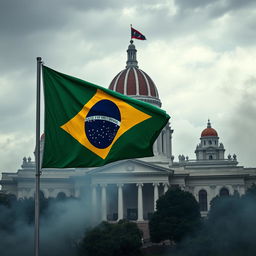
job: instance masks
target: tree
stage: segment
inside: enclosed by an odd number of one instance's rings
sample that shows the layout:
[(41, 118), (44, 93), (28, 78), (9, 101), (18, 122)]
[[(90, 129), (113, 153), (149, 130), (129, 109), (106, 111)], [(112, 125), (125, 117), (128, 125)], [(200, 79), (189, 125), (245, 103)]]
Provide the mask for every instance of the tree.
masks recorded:
[(142, 234), (135, 223), (130, 222), (126, 221), (120, 221), (116, 224), (111, 224), (107, 222), (103, 222), (94, 228), (86, 232), (86, 233), (79, 245), (80, 256), (86, 255), (89, 256), (134, 256), (142, 254), (140, 251)]
[(241, 197), (236, 192), (234, 195), (224, 196), (216, 196), (211, 202), (211, 207), (207, 217), (203, 221), (200, 229), (195, 233), (177, 245), (172, 253), (173, 256), (206, 256), (247, 256), (256, 255), (256, 228), (255, 230), (256, 222), (256, 186), (254, 185), (248, 189), (245, 195)]
[(255, 246), (256, 240), (256, 232), (255, 228), (256, 222), (256, 218), (255, 214), (256, 208), (256, 200), (255, 193), (252, 198), (252, 194), (253, 187), (245, 196), (241, 197), (239, 195), (235, 194), (231, 196), (226, 196), (222, 197), (218, 196), (211, 201), (211, 206), (205, 226), (201, 236), (205, 238), (204, 247), (208, 249), (204, 253), (204, 255), (216, 255), (235, 256), (256, 255), (256, 250)]
[(13, 203), (14, 202), (17, 200), (15, 195), (6, 193), (1, 191), (0, 192), (0, 207), (1, 205), (3, 206), (10, 207)]
[(246, 190), (246, 194), (243, 196), (247, 198), (256, 199), (256, 185), (254, 182), (251, 186), (251, 187)]
[(150, 234), (152, 242), (159, 242), (168, 239), (175, 242), (179, 241), (187, 235), (192, 233), (194, 231), (199, 227), (201, 218), (200, 214), (199, 205), (193, 195), (191, 193), (181, 190), (178, 186), (170, 189), (162, 196), (158, 199), (157, 204), (157, 210), (153, 215), (149, 223)]
[[(0, 194), (0, 232), (3, 230), (7, 232), (12, 232), (14, 228), (14, 224), (16, 219), (16, 215), (17, 215), (14, 209), (17, 203), (17, 199), (15, 195), (6, 193), (1, 191)], [(1, 237), (1, 233), (0, 235)]]

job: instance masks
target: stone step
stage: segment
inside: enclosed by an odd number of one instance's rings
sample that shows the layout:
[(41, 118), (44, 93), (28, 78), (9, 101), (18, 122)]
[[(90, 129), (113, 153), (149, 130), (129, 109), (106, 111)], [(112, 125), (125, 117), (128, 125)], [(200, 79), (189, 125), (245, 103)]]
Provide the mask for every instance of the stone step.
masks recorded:
[(136, 222), (138, 227), (143, 233), (143, 241), (146, 242), (150, 240), (150, 236), (149, 229), (148, 221), (138, 221)]

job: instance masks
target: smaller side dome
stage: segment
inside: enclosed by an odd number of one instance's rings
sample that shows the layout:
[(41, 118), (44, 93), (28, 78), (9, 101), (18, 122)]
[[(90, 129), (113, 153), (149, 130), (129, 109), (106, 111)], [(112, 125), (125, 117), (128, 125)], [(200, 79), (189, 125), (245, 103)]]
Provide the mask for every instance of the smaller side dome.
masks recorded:
[(210, 119), (209, 121), (208, 119), (207, 128), (202, 131), (201, 136), (202, 137), (214, 136), (217, 137), (218, 135), (217, 131), (211, 127)]

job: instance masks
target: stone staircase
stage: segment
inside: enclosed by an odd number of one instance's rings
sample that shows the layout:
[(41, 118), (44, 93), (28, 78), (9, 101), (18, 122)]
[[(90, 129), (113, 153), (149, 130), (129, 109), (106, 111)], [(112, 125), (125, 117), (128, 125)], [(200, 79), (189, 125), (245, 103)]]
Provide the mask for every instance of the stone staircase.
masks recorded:
[(148, 242), (150, 240), (150, 236), (149, 229), (148, 221), (137, 221), (136, 223), (138, 227), (143, 233), (143, 238), (144, 242)]

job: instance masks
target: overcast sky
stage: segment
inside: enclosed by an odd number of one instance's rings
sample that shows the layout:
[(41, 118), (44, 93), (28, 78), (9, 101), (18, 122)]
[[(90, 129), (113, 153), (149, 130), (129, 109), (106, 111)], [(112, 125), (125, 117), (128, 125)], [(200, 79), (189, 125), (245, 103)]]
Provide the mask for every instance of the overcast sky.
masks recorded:
[(151, 76), (157, 86), (164, 109), (170, 114), (173, 133), (173, 152), (176, 161), (179, 154), (188, 155), (191, 160), (195, 158), (194, 150), (199, 142), (201, 132), (206, 126), (209, 117), (213, 126), (217, 131), (226, 151), (226, 155), (236, 153), (240, 165), (248, 167), (256, 167), (256, 69), (255, 65), (256, 55), (256, 0), (133, 0), (128, 1), (108, 0), (46, 0), (42, 1), (28, 0), (0, 0), (0, 113), (1, 117), (0, 128), (0, 172), (14, 172), (21, 166), (23, 156), (33, 156), (35, 144), (35, 108), (36, 86), (36, 57), (41, 55), (46, 65), (61, 72), (107, 87), (115, 75), (125, 67), (126, 53), (130, 38), (130, 23), (147, 37), (146, 41), (135, 40), (139, 67)]

